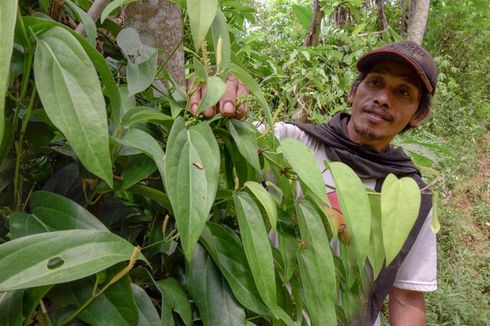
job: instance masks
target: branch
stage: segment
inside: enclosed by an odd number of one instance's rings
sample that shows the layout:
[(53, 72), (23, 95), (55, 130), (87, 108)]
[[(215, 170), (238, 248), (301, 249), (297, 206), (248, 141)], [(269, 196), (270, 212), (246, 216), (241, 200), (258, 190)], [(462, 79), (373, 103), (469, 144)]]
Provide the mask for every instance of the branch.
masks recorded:
[[(90, 18), (95, 22), (100, 18), (102, 12), (107, 5), (110, 0), (95, 0), (92, 5), (89, 9), (87, 13)], [(85, 33), (85, 29), (83, 25), (80, 23), (77, 27), (75, 31), (80, 34), (82, 35)]]
[(313, 10), (312, 21), (307, 33), (307, 35), (303, 43), (304, 46), (309, 47), (314, 46), (319, 44), (319, 38), (321, 26), (321, 21), (323, 18), (324, 14), (319, 5), (319, 0), (314, 0), (313, 6)]

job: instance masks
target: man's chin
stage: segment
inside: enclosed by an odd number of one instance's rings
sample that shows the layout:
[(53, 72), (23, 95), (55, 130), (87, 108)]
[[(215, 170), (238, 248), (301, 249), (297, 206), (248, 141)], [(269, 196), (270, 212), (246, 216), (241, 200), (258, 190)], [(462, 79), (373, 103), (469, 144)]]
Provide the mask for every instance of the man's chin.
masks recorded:
[(354, 125), (354, 128), (357, 134), (363, 138), (370, 141), (374, 141), (382, 139), (383, 138), (379, 133), (378, 134), (374, 128), (357, 126), (358, 125)]

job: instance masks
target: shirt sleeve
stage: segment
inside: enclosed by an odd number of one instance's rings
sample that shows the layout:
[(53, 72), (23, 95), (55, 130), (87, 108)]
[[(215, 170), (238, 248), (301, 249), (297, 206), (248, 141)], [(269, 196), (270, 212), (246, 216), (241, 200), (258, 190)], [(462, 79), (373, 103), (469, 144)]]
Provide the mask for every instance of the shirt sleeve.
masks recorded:
[(437, 290), (437, 279), (436, 281), (437, 269), (436, 238), (430, 227), (432, 218), (432, 210), (431, 210), (419, 233), (415, 242), (399, 269), (396, 278), (394, 286), (398, 288), (415, 291), (429, 292)]

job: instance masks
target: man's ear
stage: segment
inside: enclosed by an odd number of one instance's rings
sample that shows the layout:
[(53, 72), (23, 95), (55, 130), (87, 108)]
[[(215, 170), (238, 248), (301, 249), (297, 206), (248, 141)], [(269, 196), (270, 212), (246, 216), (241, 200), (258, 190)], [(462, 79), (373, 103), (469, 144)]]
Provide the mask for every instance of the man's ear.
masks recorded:
[(409, 123), (411, 127), (415, 127), (421, 123), (428, 115), (429, 113), (429, 107), (425, 107), (427, 108), (424, 108), (415, 114), (412, 118)]
[(357, 90), (357, 86), (353, 86), (351, 89), (351, 90), (348, 97), (348, 104), (352, 105), (351, 104), (353, 103), (355, 95)]

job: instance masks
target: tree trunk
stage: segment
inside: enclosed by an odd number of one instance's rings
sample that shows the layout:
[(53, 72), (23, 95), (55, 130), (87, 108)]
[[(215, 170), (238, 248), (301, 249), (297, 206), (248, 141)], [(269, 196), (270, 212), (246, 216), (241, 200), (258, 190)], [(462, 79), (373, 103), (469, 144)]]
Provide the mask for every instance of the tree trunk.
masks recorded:
[(165, 64), (165, 68), (178, 85), (184, 85), (184, 54), (182, 42), (183, 34), (183, 26), (180, 8), (175, 4), (167, 0), (141, 0), (130, 5), (126, 8), (124, 14), (125, 26), (135, 28), (139, 33), (141, 39), (144, 44), (164, 50), (164, 52), (159, 58), (159, 66)]
[(376, 4), (378, 9), (378, 14), (380, 22), (380, 25), (381, 31), (386, 31), (388, 28), (388, 23), (385, 12), (384, 4), (384, 0), (376, 0)]
[(343, 28), (346, 23), (353, 24), (354, 24), (354, 18), (352, 14), (348, 8), (341, 5), (339, 5), (336, 9), (334, 13), (334, 19), (335, 25), (339, 28)]
[(408, 34), (407, 39), (421, 45), (424, 36), (427, 20), (429, 9), (429, 0), (412, 0), (412, 4), (411, 8), (410, 19), (408, 29)]
[(319, 0), (314, 0), (313, 5), (313, 10), (312, 21), (303, 44), (303, 45), (308, 47), (315, 46), (319, 44), (321, 28), (321, 23), (324, 16), (324, 12), (320, 9)]
[(401, 12), (399, 24), (399, 32), (400, 36), (405, 37), (407, 34), (408, 28), (408, 24), (410, 17), (410, 15), (412, 4), (411, 0), (400, 0)]

